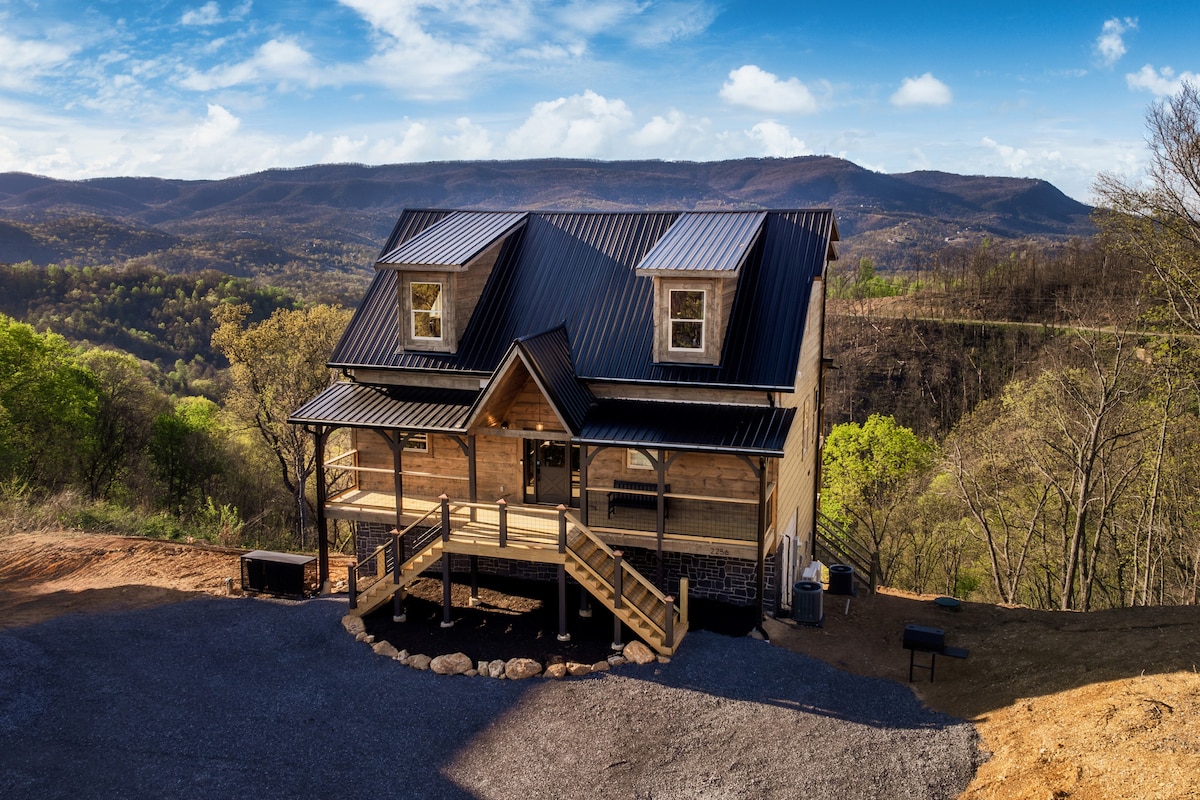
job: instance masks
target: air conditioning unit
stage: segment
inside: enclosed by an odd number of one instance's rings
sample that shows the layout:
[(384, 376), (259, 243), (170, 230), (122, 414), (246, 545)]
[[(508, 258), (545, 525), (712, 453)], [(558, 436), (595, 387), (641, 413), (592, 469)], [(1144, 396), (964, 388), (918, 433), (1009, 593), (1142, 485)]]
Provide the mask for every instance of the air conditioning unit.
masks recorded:
[(823, 624), (823, 593), (821, 584), (814, 581), (799, 581), (793, 585), (792, 602), (792, 620), (802, 624), (819, 626)]

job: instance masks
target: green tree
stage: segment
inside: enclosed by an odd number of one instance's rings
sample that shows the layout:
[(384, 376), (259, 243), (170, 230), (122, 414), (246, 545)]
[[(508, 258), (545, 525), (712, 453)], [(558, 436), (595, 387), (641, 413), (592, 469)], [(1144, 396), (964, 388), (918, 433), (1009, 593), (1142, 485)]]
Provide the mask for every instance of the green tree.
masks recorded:
[(219, 409), (215, 403), (203, 398), (181, 398), (170, 412), (159, 415), (153, 424), (150, 437), (150, 451), (157, 474), (164, 487), (166, 505), (175, 514), (181, 516), (201, 503), (211, 493), (213, 480), (223, 469), (220, 445), (222, 434), (218, 426)]
[(218, 323), (212, 342), (231, 363), (231, 385), (226, 395), (226, 407), (260, 436), (273, 455), (281, 481), (292, 497), (298, 497), (315, 469), (313, 439), (301, 429), (287, 422), (289, 415), (336, 379), (336, 374), (325, 365), (349, 320), (350, 312), (338, 306), (317, 305), (301, 310), (278, 310), (263, 322), (245, 326), (246, 306), (219, 306), (214, 315)]
[(75, 483), (79, 469), (79, 445), (87, 437), (98, 403), (93, 376), (79, 364), (66, 340), (52, 333), (39, 334), (31, 327), (0, 314), (0, 472), (6, 477), (17, 477), (44, 488), (57, 489)]
[(823, 513), (841, 524), (860, 540), (867, 539), (878, 562), (881, 580), (885, 581), (906, 548), (902, 531), (904, 523), (899, 512), (913, 503), (934, 462), (936, 450), (934, 443), (917, 436), (911, 429), (899, 425), (891, 416), (872, 414), (863, 424), (849, 423), (834, 426), (825, 443), (822, 473), (823, 483), (821, 502)]

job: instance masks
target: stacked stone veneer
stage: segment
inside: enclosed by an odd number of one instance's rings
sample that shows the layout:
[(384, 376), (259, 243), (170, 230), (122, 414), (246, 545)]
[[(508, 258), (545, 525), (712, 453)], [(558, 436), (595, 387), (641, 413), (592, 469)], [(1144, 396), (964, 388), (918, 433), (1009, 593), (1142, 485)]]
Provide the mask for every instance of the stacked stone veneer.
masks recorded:
[[(689, 596), (742, 605), (754, 605), (756, 598), (755, 562), (744, 559), (689, 553), (663, 552), (663, 576), (668, 592), (677, 594), (680, 578), (686, 576), (689, 580)], [(509, 559), (478, 557), (478, 569), (482, 573), (520, 579), (552, 581), (557, 580), (557, 567), (553, 565)], [(364, 562), (378, 546), (390, 541), (393, 526), (380, 523), (358, 522), (355, 538), (356, 558), (364, 565), (364, 574), (373, 574), (374, 565)], [(622, 549), (626, 562), (653, 582), (656, 575), (656, 552), (649, 549), (627, 547)], [(765, 603), (772, 609), (778, 596), (776, 558), (773, 553), (767, 557), (765, 567)], [(451, 572), (465, 573), (470, 570), (470, 556), (454, 554), (451, 563)], [(440, 574), (441, 564), (440, 560), (426, 570), (426, 574)]]

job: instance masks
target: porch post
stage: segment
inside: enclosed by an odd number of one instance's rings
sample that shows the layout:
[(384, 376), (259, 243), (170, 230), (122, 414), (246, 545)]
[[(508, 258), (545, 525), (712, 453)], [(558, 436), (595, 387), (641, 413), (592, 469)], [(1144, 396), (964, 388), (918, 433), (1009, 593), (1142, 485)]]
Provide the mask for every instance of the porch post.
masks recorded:
[(588, 482), (588, 450), (586, 444), (580, 444), (580, 521), (586, 528), (589, 523), (589, 505)]
[(315, 446), (314, 450), (316, 477), (316, 495), (318, 538), (318, 582), (323, 593), (329, 581), (328, 525), (326, 517), (326, 504), (327, 500), (326, 479), (324, 467), (326, 438), (330, 429), (324, 426), (317, 426), (314, 431), (315, 435)]
[(655, 466), (657, 475), (656, 532), (656, 584), (659, 588), (663, 588), (663, 544), (665, 533), (665, 475), (666, 467), (664, 450), (660, 448), (656, 451), (657, 457)]
[(756, 627), (760, 627), (764, 616), (765, 568), (765, 557), (764, 553), (766, 518), (767, 478), (766, 459), (760, 456), (758, 464), (759, 490), (757, 520), (757, 538), (756, 598), (757, 616)]
[[(614, 595), (614, 609), (619, 611), (623, 606), (623, 553), (619, 550), (613, 551), (614, 567), (613, 589)], [(623, 649), (622, 638), (622, 621), (619, 613), (614, 613), (613, 617), (614, 623), (614, 629), (612, 649), (619, 652)]]
[[(395, 519), (397, 531), (404, 531), (402, 520), (403, 491), (402, 460), (403, 440), (399, 431), (395, 431), (395, 442), (391, 441), (393, 456), (393, 478), (395, 501)], [(402, 561), (404, 557), (404, 548), (403, 537), (400, 537), (399, 552), (399, 557)]]
[(469, 556), (470, 572), (470, 594), (468, 602), (469, 606), (474, 607), (480, 605), (479, 592), (479, 587), (478, 556), (473, 554)]
[[(477, 490), (476, 436), (468, 433), (467, 440), (468, 480), (468, 492), (469, 502), (473, 504), (478, 503)], [(477, 521), (477, 510), (472, 506), (470, 513), (470, 517), (472, 521)]]
[(571, 638), (567, 628), (567, 601), (565, 564), (559, 564), (557, 569), (558, 575), (558, 591), (559, 631), (557, 637), (557, 641), (562, 642), (569, 642)]

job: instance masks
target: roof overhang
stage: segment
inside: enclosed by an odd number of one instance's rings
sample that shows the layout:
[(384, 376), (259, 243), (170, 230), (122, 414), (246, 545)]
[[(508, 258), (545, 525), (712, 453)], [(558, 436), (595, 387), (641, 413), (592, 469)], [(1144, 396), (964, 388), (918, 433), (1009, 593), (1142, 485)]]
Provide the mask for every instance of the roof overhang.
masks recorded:
[(678, 403), (613, 399), (599, 401), (588, 415), (577, 438), (580, 443), (595, 445), (660, 448), (680, 451), (715, 452), (764, 457), (783, 457), (785, 443), (796, 409), (770, 406), (740, 406), (720, 404)]
[(475, 391), (404, 386), (386, 386), (340, 382), (332, 385), (293, 413), (288, 419), (289, 423), (341, 427), (399, 429), (447, 433), (464, 433), (470, 410), (480, 393)]

